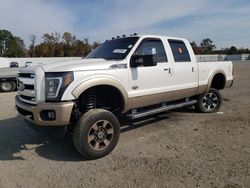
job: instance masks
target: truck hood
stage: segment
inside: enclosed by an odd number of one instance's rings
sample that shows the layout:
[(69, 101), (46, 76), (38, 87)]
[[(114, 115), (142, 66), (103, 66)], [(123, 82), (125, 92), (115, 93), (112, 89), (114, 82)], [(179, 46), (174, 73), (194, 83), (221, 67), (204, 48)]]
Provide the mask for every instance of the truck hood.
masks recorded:
[(109, 61), (102, 59), (81, 59), (79, 60), (74, 60), (64, 61), (49, 63), (44, 63), (40, 65), (44, 70), (46, 72), (55, 72), (74, 71), (81, 71), (100, 70), (104, 70), (109, 69), (110, 66), (114, 64), (121, 63), (124, 61), (119, 61), (109, 60)]

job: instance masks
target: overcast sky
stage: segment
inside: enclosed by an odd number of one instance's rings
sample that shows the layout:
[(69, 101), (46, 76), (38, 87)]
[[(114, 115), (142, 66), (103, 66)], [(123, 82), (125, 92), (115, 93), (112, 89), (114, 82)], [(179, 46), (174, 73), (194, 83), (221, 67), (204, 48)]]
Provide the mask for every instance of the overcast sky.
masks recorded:
[(0, 0), (0, 29), (6, 29), (10, 31), (15, 35), (19, 36), (24, 39), (27, 46), (29, 43), (29, 35), (34, 34), (38, 36), (38, 40), (41, 41), (41, 37), (44, 33), (56, 31), (62, 33), (68, 31), (75, 34), (79, 39), (83, 39), (87, 37), (92, 41), (97, 41), (102, 42), (113, 36), (132, 33), (136, 32), (140, 34), (157, 34), (184, 37), (192, 41), (200, 42), (202, 38), (208, 37), (212, 39), (218, 48), (234, 45), (237, 47), (246, 47), (250, 48), (250, 0), (152, 0), (82, 0)]

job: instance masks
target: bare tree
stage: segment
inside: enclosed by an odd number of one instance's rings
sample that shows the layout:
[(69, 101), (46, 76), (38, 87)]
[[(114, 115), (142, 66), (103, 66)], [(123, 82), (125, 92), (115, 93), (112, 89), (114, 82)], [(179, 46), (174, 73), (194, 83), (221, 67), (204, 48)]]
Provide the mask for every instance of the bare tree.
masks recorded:
[(36, 56), (35, 49), (35, 44), (37, 36), (33, 34), (31, 34), (30, 33), (29, 38), (31, 42), (31, 43), (29, 47), (29, 56), (31, 57), (35, 57)]

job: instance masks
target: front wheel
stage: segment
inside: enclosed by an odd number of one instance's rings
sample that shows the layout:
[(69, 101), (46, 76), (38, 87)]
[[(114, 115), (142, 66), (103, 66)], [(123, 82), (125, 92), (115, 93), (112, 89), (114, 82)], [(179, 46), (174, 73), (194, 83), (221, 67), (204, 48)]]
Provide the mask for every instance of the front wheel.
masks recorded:
[(73, 138), (76, 149), (85, 157), (89, 159), (95, 159), (103, 157), (109, 154), (114, 149), (118, 142), (120, 134), (120, 127), (118, 119), (110, 112), (106, 110), (100, 109), (94, 109), (87, 112), (79, 119), (74, 128)]
[(197, 104), (195, 106), (196, 110), (203, 113), (207, 113), (218, 112), (220, 108), (222, 103), (222, 99), (220, 94), (218, 90), (211, 88), (207, 93), (199, 95)]

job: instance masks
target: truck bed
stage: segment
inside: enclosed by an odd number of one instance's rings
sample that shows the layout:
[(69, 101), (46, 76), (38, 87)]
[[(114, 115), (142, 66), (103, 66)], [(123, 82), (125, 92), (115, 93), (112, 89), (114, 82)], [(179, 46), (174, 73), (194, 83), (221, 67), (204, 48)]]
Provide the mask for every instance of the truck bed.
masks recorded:
[(226, 81), (231, 80), (233, 80), (233, 76), (232, 74), (233, 70), (233, 66), (231, 61), (216, 61), (214, 62), (198, 62), (199, 76), (199, 85), (207, 85), (208, 81), (211, 75), (212, 77), (215, 72), (213, 71), (216, 70), (216, 72), (220, 72), (225, 74), (226, 78)]

